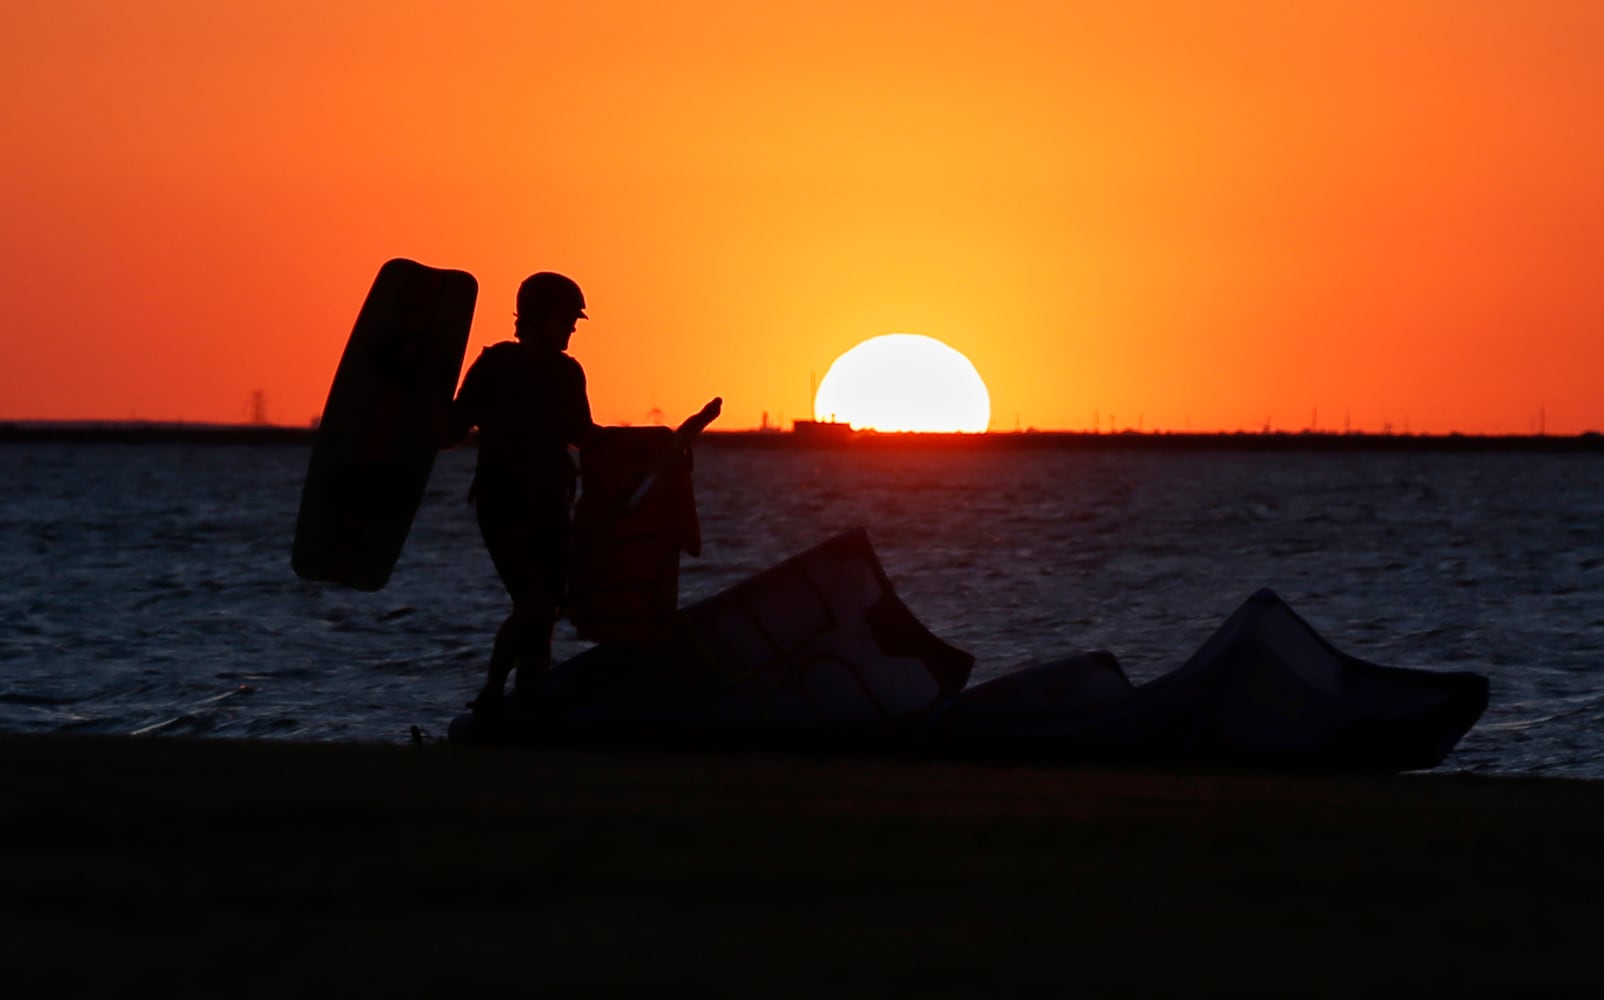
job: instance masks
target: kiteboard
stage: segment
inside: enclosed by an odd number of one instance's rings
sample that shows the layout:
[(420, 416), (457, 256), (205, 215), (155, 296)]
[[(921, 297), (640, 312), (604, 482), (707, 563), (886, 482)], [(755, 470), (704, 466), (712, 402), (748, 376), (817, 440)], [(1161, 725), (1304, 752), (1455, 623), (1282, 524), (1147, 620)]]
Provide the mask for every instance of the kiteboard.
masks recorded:
[(674, 431), (664, 427), (612, 427), (597, 435), (580, 453), (582, 491), (575, 512), (574, 556), (567, 602), (568, 614), (581, 640), (656, 643), (671, 636), (678, 603), (679, 553), (700, 554), (700, 540), (688, 449), (693, 440), (720, 412), (721, 400), (715, 399)]
[(339, 583), (369, 592), (383, 588), (393, 571), (427, 485), (462, 366), (477, 295), (477, 280), (465, 271), (434, 268), (399, 257), (383, 264), (362, 306), (334, 376), (310, 456), (295, 532), (292, 567), (301, 578)]

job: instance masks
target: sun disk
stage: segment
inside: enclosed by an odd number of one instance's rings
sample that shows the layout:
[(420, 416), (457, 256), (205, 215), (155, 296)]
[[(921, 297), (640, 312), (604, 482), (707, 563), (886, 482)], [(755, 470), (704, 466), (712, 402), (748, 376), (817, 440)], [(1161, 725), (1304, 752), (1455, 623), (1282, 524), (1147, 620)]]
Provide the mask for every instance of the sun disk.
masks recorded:
[(932, 337), (900, 333), (874, 337), (857, 344), (835, 360), (820, 383), (814, 402), (815, 419), (845, 422), (859, 430), (945, 432), (985, 432), (990, 422), (990, 394), (974, 365), (960, 352)]

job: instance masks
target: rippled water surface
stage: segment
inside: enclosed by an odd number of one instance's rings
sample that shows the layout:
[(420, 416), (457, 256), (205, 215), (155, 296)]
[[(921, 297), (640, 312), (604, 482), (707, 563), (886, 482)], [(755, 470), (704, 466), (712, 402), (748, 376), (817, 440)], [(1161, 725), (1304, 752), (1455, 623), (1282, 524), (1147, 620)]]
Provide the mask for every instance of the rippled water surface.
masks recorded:
[[(1492, 707), (1445, 766), (1450, 769), (1604, 777), (1604, 457), (1597, 454), (1285, 453), (1098, 451), (796, 451), (724, 446), (699, 449), (696, 478), (705, 544), (703, 558), (683, 563), (682, 602), (701, 598), (851, 526), (865, 526), (901, 596), (934, 632), (977, 655), (976, 680), (1090, 648), (1110, 649), (1137, 681), (1177, 667), (1251, 591), (1270, 586), (1339, 647), (1383, 664), (1483, 671), (1493, 679)], [(443, 454), (396, 575), (385, 590), (371, 595), (298, 580), (288, 566), (305, 446), (15, 444), (0, 446), (0, 729), (401, 741), (414, 723), (436, 737), (478, 684), (492, 632), (507, 608), (464, 499), (473, 452)], [(558, 656), (584, 648), (560, 630)]]

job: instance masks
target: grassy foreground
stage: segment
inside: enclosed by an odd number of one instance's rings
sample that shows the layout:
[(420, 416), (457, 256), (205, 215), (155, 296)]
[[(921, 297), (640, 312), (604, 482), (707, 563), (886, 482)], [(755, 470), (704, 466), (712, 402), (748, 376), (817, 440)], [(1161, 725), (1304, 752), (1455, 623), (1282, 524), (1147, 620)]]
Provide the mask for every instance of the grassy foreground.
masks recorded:
[(1, 984), (9, 995), (139, 990), (222, 996), (349, 992), (413, 995), (481, 989), (562, 996), (694, 983), (723, 996), (899, 992), (971, 995), (1025, 983), (1075, 995), (1254, 992), (1290, 995), (1593, 992), (1602, 978), (1593, 955), (1604, 919), (1604, 783), (1425, 776), (1362, 778), (1111, 769), (1001, 767), (880, 759), (549, 751), (0, 736)]

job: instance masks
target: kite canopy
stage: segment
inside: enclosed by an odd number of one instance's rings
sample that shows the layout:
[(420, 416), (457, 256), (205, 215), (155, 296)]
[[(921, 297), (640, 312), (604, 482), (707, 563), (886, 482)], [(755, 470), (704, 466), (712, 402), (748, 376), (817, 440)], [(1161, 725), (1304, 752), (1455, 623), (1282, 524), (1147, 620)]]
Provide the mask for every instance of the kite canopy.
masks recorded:
[(452, 723), (451, 739), (462, 742), (608, 742), (913, 750), (962, 757), (1238, 764), (1286, 769), (1388, 771), (1428, 768), (1439, 763), (1487, 708), (1488, 682), (1482, 675), (1380, 667), (1337, 650), (1268, 589), (1254, 594), (1177, 670), (1137, 687), (1110, 653), (1089, 653), (1026, 668), (965, 690), (974, 659), (928, 632), (897, 597), (862, 529), (829, 540), (679, 614), (671, 640), (654, 645), (603, 643), (553, 669), (546, 697), (534, 717), (462, 716)]
[(1036, 757), (1225, 763), (1295, 769), (1393, 771), (1429, 768), (1439, 764), (1487, 708), (1489, 687), (1483, 675), (1383, 667), (1349, 655), (1332, 646), (1272, 591), (1262, 589), (1250, 597), (1179, 669), (1139, 686), (1131, 686), (1110, 654), (1094, 653), (1029, 668), (966, 690), (931, 724), (930, 737), (938, 745), (955, 751)]
[(974, 658), (931, 634), (898, 598), (862, 528), (838, 536), (682, 611), (672, 640), (650, 647), (603, 643), (553, 669), (545, 713), (553, 730), (587, 734), (602, 730), (705, 732), (874, 731), (920, 725), (932, 710), (958, 693), (968, 680)]

